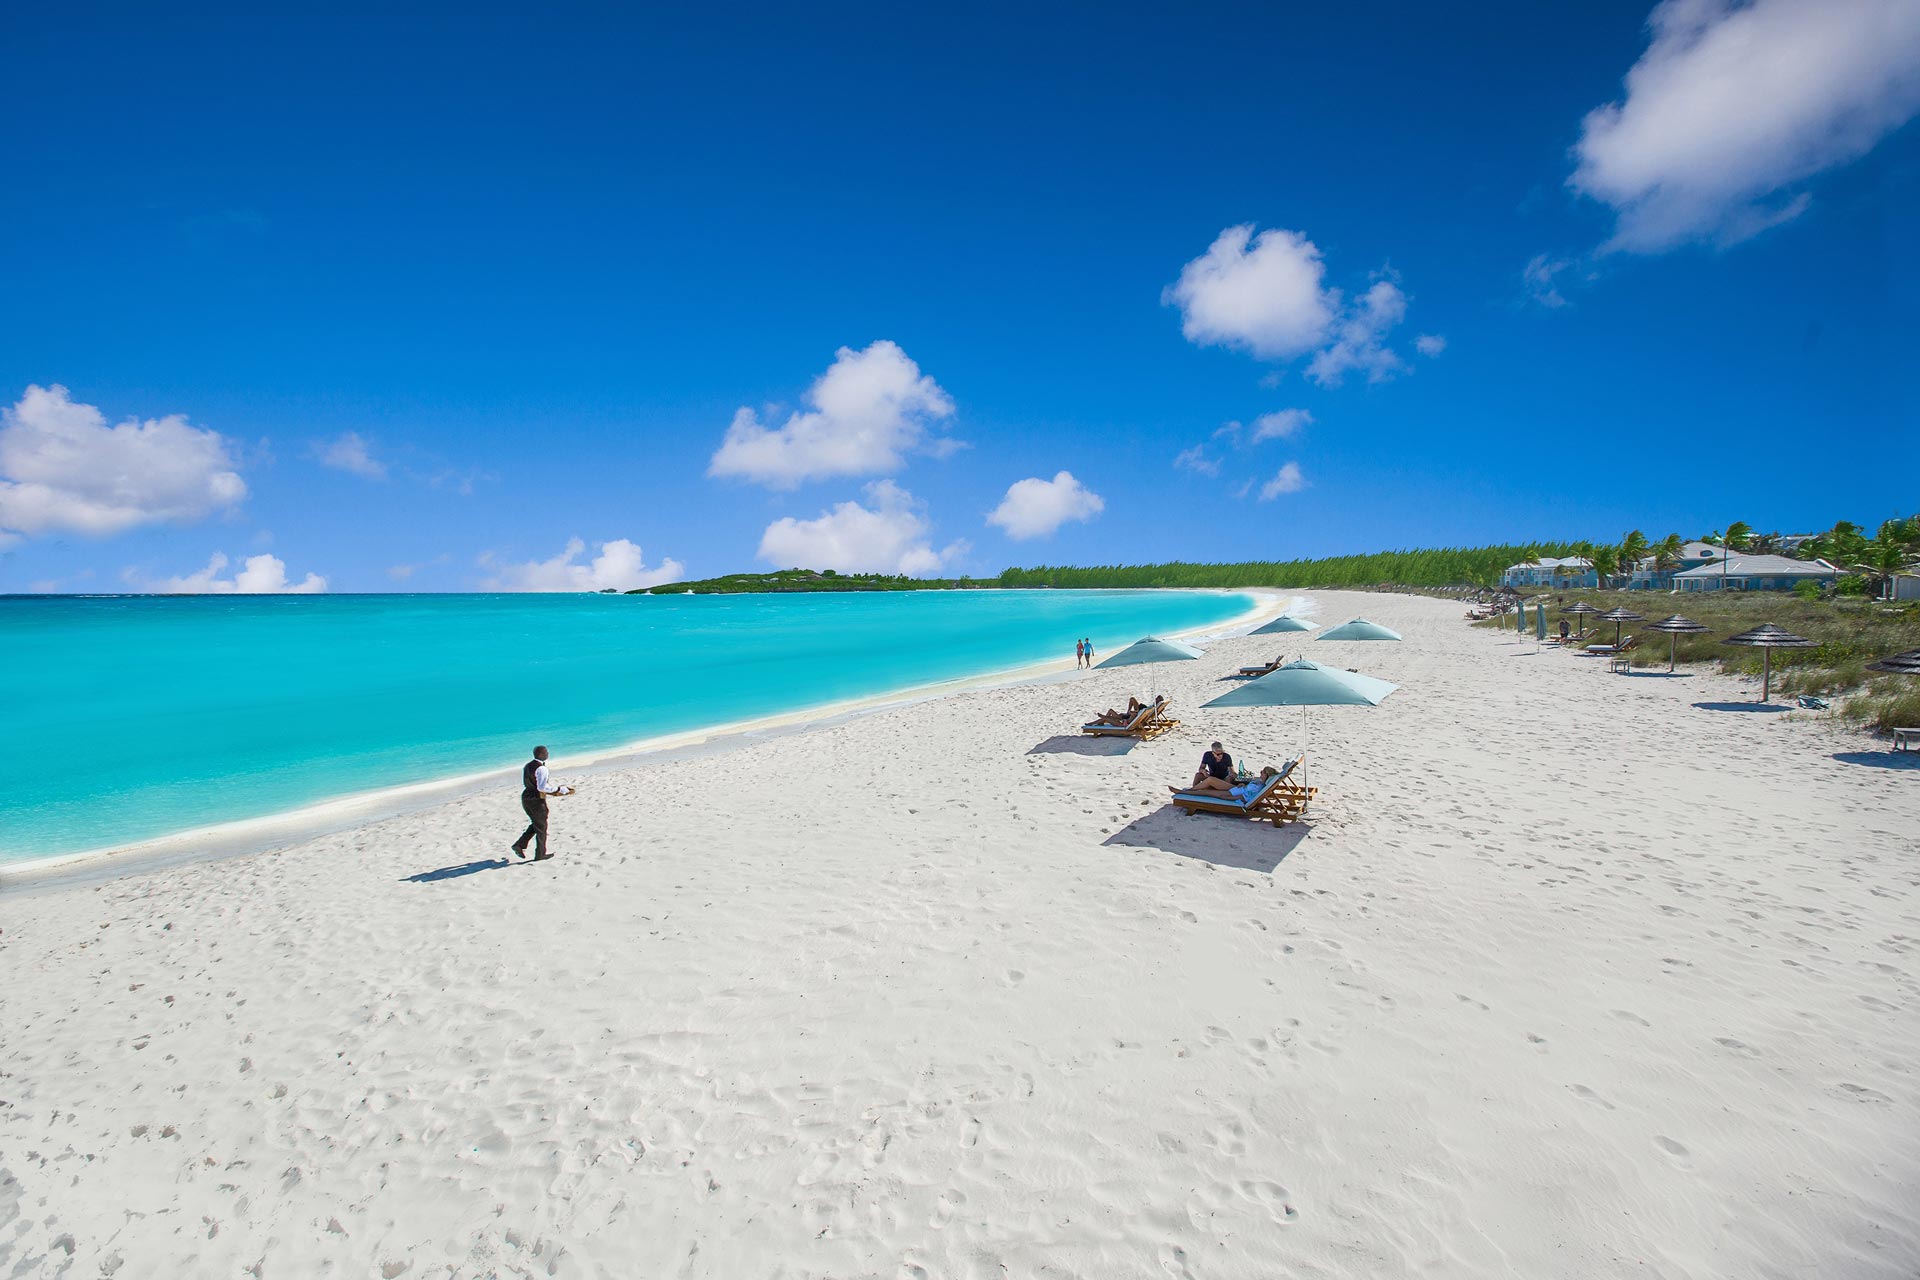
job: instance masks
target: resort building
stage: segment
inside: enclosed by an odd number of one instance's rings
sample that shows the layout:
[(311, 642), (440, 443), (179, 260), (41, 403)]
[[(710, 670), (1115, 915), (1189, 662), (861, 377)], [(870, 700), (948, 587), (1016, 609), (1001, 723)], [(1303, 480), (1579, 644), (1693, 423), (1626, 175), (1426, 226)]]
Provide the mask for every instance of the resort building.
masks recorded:
[(1830, 585), (1842, 575), (1835, 567), (1822, 560), (1798, 560), (1771, 554), (1743, 554), (1737, 552), (1724, 559), (1673, 574), (1673, 586), (1679, 590), (1789, 590), (1802, 581), (1813, 581), (1822, 586)]
[(1893, 576), (1888, 597), (1897, 601), (1920, 600), (1920, 576), (1912, 573), (1900, 573)]
[(1509, 566), (1503, 573), (1502, 581), (1505, 586), (1560, 587), (1564, 588), (1593, 587), (1599, 585), (1591, 560), (1578, 557), (1561, 558), (1541, 556), (1536, 564), (1522, 563)]
[(1655, 558), (1650, 556), (1638, 561), (1629, 574), (1628, 589), (1671, 589), (1674, 585), (1673, 579), (1676, 573), (1709, 564), (1718, 564), (1722, 550), (1715, 545), (1695, 540), (1684, 543), (1674, 563), (1663, 569), (1657, 568)]

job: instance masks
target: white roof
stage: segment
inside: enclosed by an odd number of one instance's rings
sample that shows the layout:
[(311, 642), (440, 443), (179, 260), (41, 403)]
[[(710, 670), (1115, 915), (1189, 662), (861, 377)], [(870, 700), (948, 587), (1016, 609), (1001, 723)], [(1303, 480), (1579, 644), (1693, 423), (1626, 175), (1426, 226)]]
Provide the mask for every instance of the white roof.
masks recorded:
[(1800, 560), (1777, 555), (1765, 554), (1746, 555), (1735, 553), (1723, 562), (1719, 561), (1679, 572), (1674, 576), (1688, 578), (1761, 576), (1833, 577), (1839, 574), (1834, 567), (1821, 560)]
[(1566, 567), (1583, 571), (1591, 570), (1593, 566), (1589, 559), (1577, 557), (1560, 558), (1540, 556), (1536, 565), (1523, 562), (1508, 567), (1510, 572), (1536, 568), (1547, 569)]

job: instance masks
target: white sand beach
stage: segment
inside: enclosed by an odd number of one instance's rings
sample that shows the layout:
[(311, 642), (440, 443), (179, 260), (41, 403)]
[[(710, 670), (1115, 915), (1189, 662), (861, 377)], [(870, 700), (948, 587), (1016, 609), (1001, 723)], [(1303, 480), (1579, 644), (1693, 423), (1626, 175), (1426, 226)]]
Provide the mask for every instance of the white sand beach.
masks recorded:
[[(277, 850), (0, 899), (0, 1276), (767, 1277), (1908, 1277), (1920, 1270), (1920, 776), (1828, 716), (1743, 709), (1755, 690), (1719, 675), (1615, 677), (1604, 664), (1465, 626), (1458, 603), (1313, 591), (1300, 610), (1327, 624), (1361, 614), (1403, 631), (1401, 645), (1262, 635), (1216, 642), (1203, 660), (956, 693), (690, 758), (646, 759), (597, 775), (554, 807), (555, 861), (518, 864), (505, 851), (524, 823), (511, 785)], [(1199, 710), (1236, 667), (1284, 650), (1400, 683), (1382, 706), (1310, 711), (1312, 808), (1289, 828), (1178, 814), (1165, 801), (1216, 736), (1247, 764), (1278, 762), (1301, 740), (1300, 711)], [(1160, 692), (1184, 727), (1131, 748), (1075, 732), (1099, 708)]]

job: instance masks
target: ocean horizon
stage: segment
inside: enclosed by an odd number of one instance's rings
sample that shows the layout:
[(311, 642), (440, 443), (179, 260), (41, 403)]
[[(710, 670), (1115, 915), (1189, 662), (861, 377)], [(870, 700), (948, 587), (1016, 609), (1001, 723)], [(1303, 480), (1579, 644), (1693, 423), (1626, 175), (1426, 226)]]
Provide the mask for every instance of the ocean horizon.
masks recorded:
[(0, 865), (118, 847), (212, 825), (281, 814), (336, 798), (516, 766), (539, 741), (563, 758), (773, 715), (787, 714), (1071, 656), (1075, 639), (1090, 635), (1102, 657), (1138, 637), (1226, 623), (1252, 607), (1247, 593), (1138, 591), (981, 591), (745, 595), (443, 594), (272, 596), (12, 596), (0, 598), (0, 626), (11, 660), (0, 674), (9, 738), (37, 785), (11, 787), (0, 801)]

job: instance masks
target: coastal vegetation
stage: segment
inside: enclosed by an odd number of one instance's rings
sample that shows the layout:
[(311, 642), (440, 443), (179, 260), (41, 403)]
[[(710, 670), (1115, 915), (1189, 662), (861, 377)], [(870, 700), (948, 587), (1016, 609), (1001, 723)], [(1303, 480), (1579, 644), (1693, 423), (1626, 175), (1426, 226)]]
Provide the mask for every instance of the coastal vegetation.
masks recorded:
[[(1866, 665), (1891, 654), (1920, 648), (1920, 604), (1888, 604), (1853, 595), (1813, 599), (1787, 592), (1704, 591), (1680, 593), (1582, 590), (1555, 593), (1549, 612), (1583, 601), (1604, 613), (1620, 607), (1643, 614), (1649, 622), (1677, 612), (1709, 629), (1704, 635), (1678, 635), (1674, 650), (1678, 663), (1709, 664), (1726, 673), (1759, 677), (1762, 664), (1761, 650), (1724, 644), (1724, 639), (1769, 622), (1816, 643), (1814, 648), (1773, 650), (1774, 688), (1783, 694), (1841, 698), (1840, 711), (1850, 719), (1881, 730), (1920, 724), (1920, 677), (1871, 673)], [(1646, 631), (1627, 657), (1635, 668), (1664, 667), (1668, 660), (1668, 636)], [(1610, 643), (1615, 630), (1609, 625), (1588, 639), (1593, 643)], [(1477, 623), (1481, 627), (1513, 626), (1510, 615)], [(1623, 630), (1631, 635), (1640, 624), (1628, 622)]]
[(625, 594), (711, 594), (896, 591), (975, 588), (995, 585), (990, 581), (966, 579), (917, 579), (902, 575), (839, 573), (832, 569), (808, 570), (798, 568), (761, 573), (743, 573), (698, 580), (684, 581), (631, 591)]
[(1233, 588), (1258, 587), (1341, 588), (1395, 586), (1438, 588), (1459, 585), (1492, 585), (1507, 567), (1532, 557), (1573, 555), (1575, 544), (1550, 542), (1392, 551), (1324, 558), (1226, 563), (1169, 562), (1154, 565), (1010, 568), (1001, 573), (998, 585), (1009, 588)]

